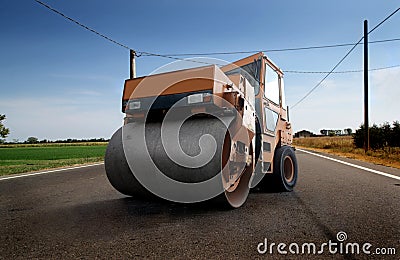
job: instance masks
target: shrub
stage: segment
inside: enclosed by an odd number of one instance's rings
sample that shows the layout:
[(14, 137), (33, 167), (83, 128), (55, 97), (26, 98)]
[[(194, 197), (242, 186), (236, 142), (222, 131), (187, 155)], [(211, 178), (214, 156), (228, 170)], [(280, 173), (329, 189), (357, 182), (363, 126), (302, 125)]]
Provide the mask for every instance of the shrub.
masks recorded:
[[(375, 124), (369, 128), (370, 140), (370, 147), (375, 150), (378, 149), (383, 149), (387, 147), (400, 147), (400, 123), (397, 121), (393, 122), (393, 127), (387, 122), (379, 126)], [(353, 140), (356, 147), (361, 148), (365, 147), (364, 146), (365, 125), (361, 125), (359, 129), (357, 129), (353, 136)]]

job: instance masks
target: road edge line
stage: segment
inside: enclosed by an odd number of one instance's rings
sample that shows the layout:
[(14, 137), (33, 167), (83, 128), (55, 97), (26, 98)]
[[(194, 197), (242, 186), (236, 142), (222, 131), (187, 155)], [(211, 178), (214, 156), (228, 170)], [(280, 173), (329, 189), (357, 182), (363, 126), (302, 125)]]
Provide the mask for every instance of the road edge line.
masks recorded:
[(333, 161), (339, 163), (356, 168), (373, 173), (387, 177), (398, 180), (400, 180), (400, 176), (398, 176), (390, 174), (376, 170), (371, 169), (363, 166), (358, 165), (343, 161), (333, 158), (319, 154), (311, 152), (306, 150), (300, 149), (297, 148), (296, 150), (303, 152), (319, 157)]
[(63, 171), (77, 169), (91, 167), (101, 165), (105, 163), (103, 162), (99, 163), (91, 164), (87, 165), (83, 165), (72, 167), (57, 169), (44, 171), (40, 172), (36, 172), (23, 174), (14, 175), (12, 176), (0, 177), (0, 181), (14, 179), (19, 178), (32, 176), (45, 174), (48, 173), (58, 172)]

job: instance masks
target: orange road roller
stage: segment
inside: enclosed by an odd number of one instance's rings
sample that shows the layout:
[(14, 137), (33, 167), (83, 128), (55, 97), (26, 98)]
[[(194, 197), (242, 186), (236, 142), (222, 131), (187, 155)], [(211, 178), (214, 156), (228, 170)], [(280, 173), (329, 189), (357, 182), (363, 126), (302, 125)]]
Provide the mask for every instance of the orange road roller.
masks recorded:
[(122, 100), (122, 111), (125, 115), (123, 126), (114, 133), (107, 147), (105, 158), (105, 165), (107, 177), (114, 188), (124, 194), (136, 197), (157, 196), (167, 200), (183, 203), (193, 203), (213, 199), (220, 199), (230, 207), (237, 208), (244, 204), (252, 188), (264, 191), (292, 191), (298, 178), (298, 166), (292, 142), (292, 127), (289, 121), (289, 111), (285, 104), (283, 72), (264, 53), (259, 53), (225, 65), (204, 64), (200, 67), (185, 69), (176, 69), (172, 66), (172, 71), (155, 73), (144, 77), (132, 77), (125, 81)]

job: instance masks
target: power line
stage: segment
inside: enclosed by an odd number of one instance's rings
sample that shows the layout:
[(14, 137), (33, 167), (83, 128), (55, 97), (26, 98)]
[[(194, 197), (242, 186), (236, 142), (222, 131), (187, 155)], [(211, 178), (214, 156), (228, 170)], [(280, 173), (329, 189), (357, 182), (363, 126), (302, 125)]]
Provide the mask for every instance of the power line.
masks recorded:
[[(323, 45), (319, 46), (297, 47), (289, 48), (275, 49), (255, 50), (243, 51), (221, 52), (215, 52), (193, 53), (183, 53), (165, 54), (161, 54), (163, 55), (172, 57), (187, 56), (203, 56), (222, 55), (245, 54), (261, 52), (269, 53), (274, 52), (298, 51), (307, 50), (333, 48), (351, 46), (352, 46), (356, 43), (344, 43), (342, 44)], [(387, 42), (400, 41), (400, 38), (392, 38), (394, 39), (389, 39), (372, 41), (368, 42), (371, 44), (376, 43), (383, 43)], [(144, 55), (147, 56), (152, 56), (150, 55)], [(359, 43), (362, 44), (364, 43)]]
[(138, 52), (140, 53), (139, 57), (143, 55), (146, 56), (152, 56), (165, 58), (177, 60), (182, 61), (184, 61), (196, 63), (208, 65), (216, 65), (223, 66), (224, 64), (211, 63), (207, 62), (200, 61), (191, 59), (185, 59), (171, 56), (162, 54), (151, 53), (147, 52)]
[(373, 31), (379, 27), (390, 18), (396, 13), (400, 10), (400, 8), (398, 8), (394, 11), (383, 20), (372, 29), (367, 33), (369, 34), (373, 32)]
[[(359, 41), (356, 43), (354, 45), (346, 54), (332, 69), (332, 70), (327, 73), (311, 90), (307, 92), (305, 96), (304, 96), (292, 106), (292, 109), (296, 107), (299, 104), (305, 99), (322, 84), (325, 80), (327, 78), (331, 75), (334, 71), (350, 54), (356, 47), (364, 38), (365, 37), (361, 37)], [(375, 30), (391, 17), (400, 10), (400, 8), (397, 9), (389, 15), (372, 29), (367, 33), (369, 34)]]
[(105, 39), (124, 48), (129, 50), (130, 48), (127, 46), (121, 43), (116, 41), (105, 35), (94, 30), (74, 19), (68, 16), (53, 8), (47, 4), (43, 2), (38, 0), (33, 0), (36, 2), (50, 10), (55, 13), (74, 23), (83, 28)]
[[(284, 70), (284, 73), (304, 74), (325, 74), (330, 72), (328, 71), (308, 71), (290, 70)], [(342, 74), (353, 73), (357, 73), (364, 72), (364, 70), (348, 70), (344, 71), (333, 71), (332, 74)], [(383, 67), (370, 69), (367, 71), (376, 71), (389, 69), (393, 68), (400, 67), (400, 65), (391, 65), (393, 66), (389, 66)]]
[(393, 38), (393, 39), (377, 40), (373, 41), (369, 41), (369, 44), (380, 43), (391, 42), (395, 41), (399, 41), (400, 39), (400, 38)]
[(328, 76), (332, 74), (335, 69), (345, 60), (356, 47), (363, 39), (365, 37), (361, 37), (361, 38), (346, 54), (324, 77), (309, 91), (308, 91), (304, 97), (303, 97), (292, 106), (292, 110), (294, 108), (305, 99), (316, 89), (323, 83)]
[(352, 44), (337, 44), (333, 45), (313, 46), (305, 47), (285, 48), (281, 49), (277, 49), (257, 50), (242, 51), (222, 52), (217, 52), (197, 53), (185, 53), (165, 54), (165, 55), (177, 57), (175, 56), (201, 56), (222, 55), (243, 54), (255, 53), (260, 52), (277, 52), (294, 51), (305, 50), (316, 49), (329, 48), (338, 47), (342, 47), (350, 45), (354, 45)]

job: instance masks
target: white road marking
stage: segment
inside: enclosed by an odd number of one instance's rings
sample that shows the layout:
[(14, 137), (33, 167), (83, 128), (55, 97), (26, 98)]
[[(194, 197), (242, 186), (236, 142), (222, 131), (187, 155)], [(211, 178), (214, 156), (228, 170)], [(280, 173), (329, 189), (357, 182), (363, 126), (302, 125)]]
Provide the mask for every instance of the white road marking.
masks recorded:
[(37, 172), (24, 174), (15, 175), (3, 177), (0, 177), (0, 181), (6, 180), (19, 178), (31, 176), (40, 175), (48, 173), (58, 172), (63, 171), (77, 169), (89, 167), (105, 164), (103, 162), (101, 163), (92, 164), (88, 165), (84, 165), (73, 167), (58, 169), (45, 171), (41, 172)]
[(346, 165), (363, 170), (374, 173), (380, 175), (398, 180), (400, 180), (400, 176), (398, 176), (375, 170), (365, 167), (357, 165), (343, 161), (329, 157), (311, 152), (304, 150), (295, 148), (297, 150), (319, 157), (330, 160), (336, 162)]

